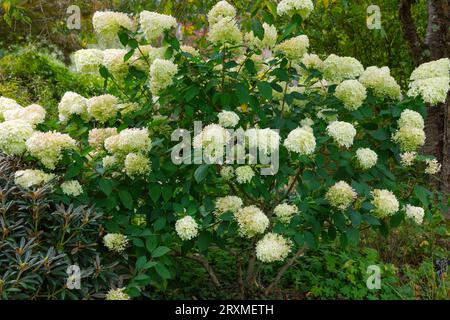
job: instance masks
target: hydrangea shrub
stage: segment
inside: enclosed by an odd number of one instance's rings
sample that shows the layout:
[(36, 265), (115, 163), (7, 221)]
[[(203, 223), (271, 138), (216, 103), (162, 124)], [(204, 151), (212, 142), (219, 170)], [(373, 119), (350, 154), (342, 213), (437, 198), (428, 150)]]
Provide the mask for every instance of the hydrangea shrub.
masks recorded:
[[(96, 12), (93, 21), (100, 45), (98, 49), (80, 50), (74, 54), (74, 66), (79, 72), (98, 73), (105, 81), (105, 94), (94, 97), (84, 97), (72, 92), (65, 93), (59, 106), (59, 121), (43, 120), (42, 109), (18, 106), (11, 100), (0, 100), (0, 148), (6, 154), (20, 155), (36, 170), (18, 174), (20, 185), (42, 184), (49, 174), (60, 177), (63, 201), (94, 204), (111, 218), (105, 225), (109, 233), (102, 243), (115, 254), (125, 255), (136, 265), (126, 288), (113, 289), (108, 296), (112, 299), (140, 296), (151, 286), (162, 288), (184, 271), (182, 259), (198, 260), (206, 269), (215, 285), (221, 286), (220, 274), (229, 270), (215, 270), (208, 256), (209, 251), (220, 250), (236, 258), (236, 279), (241, 291), (258, 289), (270, 294), (290, 265), (321, 243), (338, 239), (344, 245), (358, 243), (361, 230), (371, 228), (386, 236), (406, 218), (421, 223), (431, 214), (431, 205), (443, 195), (428, 187), (429, 177), (437, 174), (441, 166), (431, 157), (419, 153), (425, 141), (424, 122), (426, 103), (443, 102), (448, 91), (450, 59), (443, 59), (422, 65), (412, 73), (409, 92), (403, 93), (387, 67), (363, 66), (356, 58), (333, 55), (322, 57), (308, 51), (308, 32), (300, 26), (314, 8), (310, 0), (282, 0), (275, 11), (266, 11), (261, 22), (254, 18), (250, 25), (240, 20), (233, 5), (221, 0), (208, 13), (207, 46), (195, 48), (175, 38), (177, 21), (171, 16), (145, 11), (134, 17), (115, 12)], [(204, 161), (219, 159), (232, 137), (228, 128), (245, 130), (245, 140), (235, 145), (228, 161)], [(264, 156), (277, 155), (278, 165), (269, 175), (260, 174), (268, 163), (260, 163), (247, 152), (256, 147)], [(202, 161), (194, 153), (175, 152), (181, 137), (173, 134), (178, 129), (189, 136), (182, 144), (208, 152)], [(194, 131), (195, 121), (203, 122), (200, 133)], [(244, 154), (243, 162), (236, 163), (237, 154)], [(255, 274), (274, 269), (262, 277)]]

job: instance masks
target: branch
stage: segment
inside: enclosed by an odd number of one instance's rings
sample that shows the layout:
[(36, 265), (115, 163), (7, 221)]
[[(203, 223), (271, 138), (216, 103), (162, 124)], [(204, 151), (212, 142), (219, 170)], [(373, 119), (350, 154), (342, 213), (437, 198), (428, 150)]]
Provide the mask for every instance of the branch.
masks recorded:
[(270, 294), (270, 293), (278, 283), (281, 279), (284, 274), (293, 264), (296, 260), (298, 258), (303, 255), (305, 250), (306, 250), (306, 245), (299, 248), (299, 249), (294, 256), (285, 263), (279, 270), (276, 276), (270, 285), (266, 288), (265, 293), (266, 296)]
[(186, 257), (195, 261), (199, 262), (205, 269), (208, 273), (212, 281), (216, 287), (220, 288), (222, 286), (221, 285), (213, 269), (205, 257), (200, 254), (193, 254), (191, 255), (187, 255)]
[(417, 31), (411, 12), (411, 7), (415, 0), (401, 0), (399, 6), (399, 16), (404, 39), (405, 39), (408, 45), (411, 56), (416, 67), (423, 62), (423, 49), (424, 45), (418, 36)]
[(448, 30), (450, 23), (449, 5), (447, 0), (428, 0), (427, 4), (428, 14), (428, 24), (425, 39), (425, 43), (429, 49), (430, 53), (430, 57), (433, 61), (447, 56), (449, 43)]

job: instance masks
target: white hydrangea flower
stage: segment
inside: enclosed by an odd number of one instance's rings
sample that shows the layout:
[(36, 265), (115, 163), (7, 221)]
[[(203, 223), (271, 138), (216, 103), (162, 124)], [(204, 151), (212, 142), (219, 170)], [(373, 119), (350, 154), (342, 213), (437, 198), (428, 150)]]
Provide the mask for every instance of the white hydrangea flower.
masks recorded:
[(388, 190), (382, 189), (376, 189), (371, 192), (373, 198), (371, 202), (375, 207), (373, 210), (374, 214), (379, 217), (382, 218), (393, 215), (395, 213), (399, 210), (399, 203), (397, 199), (393, 193)]
[(339, 181), (331, 187), (326, 193), (325, 198), (329, 201), (332, 206), (341, 210), (345, 210), (356, 200), (357, 196), (356, 192), (349, 184), (344, 181)]
[(223, 213), (227, 212), (236, 213), (242, 207), (243, 203), (242, 199), (236, 196), (224, 196), (226, 197), (221, 197), (216, 199), (214, 215), (218, 217), (220, 217)]
[(358, 80), (367, 88), (373, 90), (374, 95), (378, 97), (388, 97), (394, 100), (399, 100), (401, 96), (401, 89), (395, 79), (390, 75), (390, 71), (388, 67), (379, 68), (375, 66), (371, 66), (366, 68)]
[(322, 70), (323, 69), (324, 63), (317, 54), (313, 54), (305, 53), (302, 58), (301, 61), (308, 69), (312, 69), (313, 68), (318, 70)]
[(4, 121), (3, 113), (8, 110), (11, 110), (20, 109), (23, 107), (20, 105), (14, 100), (6, 97), (0, 96), (0, 122), (3, 121)]
[(340, 121), (333, 121), (327, 126), (326, 130), (328, 135), (332, 137), (337, 144), (342, 147), (350, 148), (353, 144), (354, 137), (356, 136), (356, 130), (352, 124), (346, 122)]
[(13, 120), (0, 123), (0, 150), (4, 153), (8, 155), (20, 155), (24, 153), (26, 149), (26, 140), (32, 135), (33, 131), (32, 126), (28, 123), (24, 121), (20, 120)]
[(102, 166), (106, 169), (108, 169), (115, 166), (119, 163), (119, 159), (115, 156), (105, 156), (102, 160)]
[(253, 128), (246, 130), (245, 134), (248, 144), (249, 148), (256, 148), (264, 153), (264, 154), (269, 155), (275, 152), (279, 149), (280, 140), (281, 140), (280, 136), (278, 132), (272, 129), (268, 128), (263, 129), (257, 128)]
[(314, 9), (314, 3), (310, 0), (281, 0), (277, 6), (277, 15), (281, 16), (285, 15), (292, 16), (297, 13), (304, 19), (308, 18), (310, 14)]
[(190, 240), (194, 238), (198, 235), (198, 225), (194, 218), (190, 216), (184, 216), (186, 217), (180, 219), (176, 221), (175, 228), (176, 232), (181, 239), (181, 240), (186, 241)]
[(425, 79), (421, 80), (417, 80), (409, 84), (409, 88), (410, 88), (407, 94), (409, 96), (415, 97), (420, 95), (426, 103), (433, 105), (440, 103), (445, 103), (448, 91), (450, 90), (450, 77), (437, 77), (433, 78)]
[(143, 45), (138, 48), (140, 49), (135, 51), (134, 55), (131, 59), (134, 65), (140, 69), (145, 70), (143, 71), (149, 72), (148, 65), (152, 65), (153, 62), (157, 59), (164, 59), (168, 47), (165, 46), (161, 47), (154, 47), (150, 45)]
[(425, 173), (432, 175), (437, 174), (441, 169), (441, 164), (435, 159), (426, 159), (426, 166)]
[(334, 83), (339, 83), (347, 79), (354, 79), (360, 76), (364, 72), (364, 68), (360, 62), (356, 59), (352, 57), (342, 57), (332, 54), (325, 59), (323, 66), (323, 78), (328, 81)]
[(422, 224), (423, 222), (424, 217), (425, 213), (424, 209), (420, 207), (413, 206), (409, 204), (407, 204), (404, 208), (405, 212), (407, 217), (413, 220), (418, 224)]
[(82, 194), (83, 193), (83, 189), (79, 182), (76, 180), (70, 180), (62, 183), (60, 187), (65, 195), (76, 197)]
[(218, 114), (219, 124), (220, 125), (225, 128), (231, 128), (235, 127), (238, 123), (239, 121), (239, 117), (235, 112), (229, 111), (223, 111)]
[(20, 170), (15, 172), (14, 179), (14, 183), (25, 189), (28, 189), (32, 187), (44, 184), (52, 180), (56, 177), (54, 174), (48, 174), (41, 170), (29, 169), (24, 170)]
[(255, 174), (253, 170), (250, 166), (246, 165), (247, 166), (240, 166), (235, 170), (236, 180), (239, 184), (243, 184), (248, 183), (251, 181)]
[(126, 293), (124, 292), (125, 288), (119, 288), (115, 289), (110, 289), (107, 293), (105, 297), (106, 300), (130, 300), (130, 296)]
[(117, 108), (123, 117), (124, 116), (129, 115), (141, 109), (141, 106), (137, 103), (131, 102), (127, 102), (129, 103), (121, 103), (117, 105)]
[(103, 237), (103, 242), (106, 247), (111, 251), (115, 252), (120, 253), (124, 252), (129, 242), (127, 236), (124, 235), (119, 233), (109, 233)]
[(259, 38), (255, 36), (253, 31), (248, 32), (244, 36), (244, 41), (250, 48), (263, 50), (264, 49), (270, 49), (275, 47), (277, 39), (277, 31), (275, 26), (268, 24), (264, 22), (263, 24), (264, 34), (263, 39), (259, 39)]
[(106, 138), (104, 144), (106, 150), (111, 153), (116, 154), (120, 156), (124, 156), (130, 153), (144, 153), (150, 151), (152, 142), (149, 136), (148, 129), (146, 128), (129, 128), (122, 130), (119, 134)]
[(169, 15), (160, 14), (155, 12), (143, 11), (140, 14), (140, 20), (139, 18), (140, 25), (148, 41), (152, 41), (157, 39), (163, 35), (165, 31), (177, 27), (177, 22), (175, 18)]
[(60, 133), (55, 131), (48, 132), (36, 132), (32, 134), (30, 138), (27, 139), (26, 144), (26, 148), (29, 153), (34, 157), (38, 159), (46, 168), (50, 169), (54, 169), (56, 165), (62, 157), (62, 151), (67, 150), (74, 149), (76, 145), (76, 141), (69, 136), (70, 135)]
[(403, 127), (412, 127), (422, 129), (424, 129), (425, 125), (424, 124), (424, 120), (420, 113), (417, 112), (409, 109), (405, 109), (401, 114), (399, 121), (398, 119), (398, 124), (400, 128)]
[(226, 180), (231, 180), (233, 179), (235, 175), (233, 167), (229, 166), (223, 166), (221, 170), (220, 171), (220, 175)]
[(150, 68), (150, 87), (152, 94), (156, 96), (160, 94), (162, 90), (166, 89), (169, 86), (173, 83), (173, 77), (177, 74), (178, 70), (177, 65), (172, 62), (168, 60), (156, 58)]
[(183, 45), (181, 46), (180, 47), (181, 51), (191, 54), (193, 57), (197, 57), (200, 56), (200, 52), (195, 48), (191, 46), (187, 45)]
[(253, 205), (242, 208), (235, 214), (235, 218), (238, 224), (239, 228), (239, 232), (241, 236), (248, 238), (254, 237), (255, 235), (264, 233), (269, 225), (269, 220), (267, 216), (257, 207)]
[(405, 152), (401, 154), (400, 155), (400, 160), (401, 164), (405, 167), (408, 167), (412, 165), (417, 156), (417, 153), (415, 152)]
[(134, 26), (133, 22), (127, 14), (119, 12), (105, 11), (98, 11), (94, 13), (92, 19), (93, 27), (98, 39), (100, 44), (105, 48), (110, 47), (116, 48), (121, 46), (119, 38), (118, 33), (121, 27), (129, 30), (133, 30)]
[(290, 205), (285, 203), (277, 205), (274, 209), (274, 213), (277, 218), (283, 223), (284, 223), (288, 224), (296, 213), (298, 213), (298, 207), (295, 205)]
[(275, 47), (275, 51), (283, 53), (287, 59), (293, 61), (300, 61), (306, 52), (309, 46), (309, 38), (305, 35), (300, 35), (295, 37), (288, 39), (282, 42)]
[(420, 147), (424, 145), (426, 137), (423, 129), (413, 127), (405, 126), (407, 127), (402, 127), (394, 134), (392, 138), (394, 142), (398, 143), (402, 152), (409, 151), (415, 151)]
[(96, 49), (82, 49), (75, 52), (73, 56), (73, 61), (76, 71), (82, 73), (95, 74), (99, 74), (99, 68), (103, 62), (103, 51)]
[(342, 101), (346, 109), (353, 111), (358, 109), (363, 103), (367, 96), (366, 88), (357, 80), (345, 80), (337, 86), (334, 94), (338, 99)]
[(128, 52), (128, 50), (122, 49), (108, 49), (103, 51), (103, 58), (102, 65), (107, 68), (110, 73), (117, 79), (123, 79), (126, 75), (128, 71), (129, 65), (129, 60), (125, 62), (124, 59), (125, 56)]
[(104, 123), (111, 119), (115, 118), (117, 114), (118, 110), (117, 106), (119, 101), (117, 97), (108, 94), (93, 97), (87, 100), (87, 110), (90, 116), (101, 123)]
[(26, 122), (30, 124), (33, 128), (37, 125), (45, 121), (46, 112), (45, 109), (41, 106), (37, 104), (33, 104), (24, 108), (20, 108), (9, 110), (3, 112), (4, 119), (7, 121), (17, 120), (21, 120)]
[(409, 79), (413, 81), (418, 80), (423, 80), (431, 78), (442, 77), (449, 77), (450, 65), (450, 58), (443, 58), (441, 59), (424, 63), (422, 64), (413, 71)]
[(68, 91), (64, 94), (58, 106), (59, 116), (60, 120), (65, 121), (69, 119), (73, 115), (79, 115), (83, 120), (87, 121), (90, 117), (87, 111), (87, 99), (77, 93)]
[(291, 131), (288, 135), (284, 142), (286, 149), (292, 152), (298, 153), (301, 155), (308, 155), (313, 153), (316, 147), (316, 141), (313, 133), (308, 130), (304, 128), (299, 127)]
[(292, 241), (288, 239), (286, 239), (281, 235), (274, 233), (267, 233), (262, 239), (257, 242), (256, 247), (256, 257), (261, 261), (265, 263), (270, 263), (285, 260), (291, 251)]
[(208, 41), (212, 42), (213, 44), (226, 46), (233, 45), (238, 45), (242, 43), (243, 37), (235, 19), (231, 17), (225, 17), (214, 24), (210, 26), (207, 36)]
[(356, 155), (359, 165), (364, 169), (368, 169), (376, 165), (378, 158), (378, 157), (377, 153), (369, 148), (360, 148), (356, 151)]
[(151, 171), (150, 162), (150, 160), (145, 156), (139, 153), (130, 153), (125, 157), (124, 166), (124, 170), (127, 175), (132, 178), (145, 175)]
[(88, 138), (88, 142), (90, 146), (95, 148), (99, 148), (103, 147), (104, 142), (107, 138), (118, 134), (117, 132), (117, 128), (113, 127), (114, 128), (94, 128), (89, 131)]
[(231, 135), (229, 131), (221, 126), (217, 124), (210, 124), (205, 127), (200, 133), (193, 138), (193, 144), (194, 148), (204, 148), (204, 157), (211, 162), (220, 161), (223, 157), (224, 153), (224, 149), (226, 145), (231, 139)]
[(300, 121), (301, 126), (304, 127), (310, 127), (310, 128), (314, 125), (314, 121), (311, 118), (307, 117)]
[(208, 21), (210, 25), (215, 24), (221, 20), (226, 17), (230, 17), (232, 18), (236, 16), (236, 11), (234, 7), (226, 1), (219, 1), (214, 5), (208, 13)]

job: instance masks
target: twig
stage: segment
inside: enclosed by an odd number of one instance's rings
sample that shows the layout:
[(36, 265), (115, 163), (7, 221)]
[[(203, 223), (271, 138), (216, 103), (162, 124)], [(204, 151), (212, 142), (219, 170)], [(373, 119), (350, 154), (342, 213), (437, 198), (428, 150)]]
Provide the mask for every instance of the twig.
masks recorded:
[(190, 255), (187, 255), (186, 257), (195, 261), (199, 262), (205, 269), (208, 273), (212, 281), (216, 287), (220, 288), (222, 286), (221, 285), (213, 269), (209, 263), (203, 255), (199, 254), (194, 254)]

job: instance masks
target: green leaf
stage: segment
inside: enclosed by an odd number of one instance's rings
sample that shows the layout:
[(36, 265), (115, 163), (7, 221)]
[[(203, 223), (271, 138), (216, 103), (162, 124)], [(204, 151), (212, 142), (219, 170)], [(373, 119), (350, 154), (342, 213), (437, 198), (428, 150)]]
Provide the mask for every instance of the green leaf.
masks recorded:
[(199, 182), (203, 181), (206, 177), (208, 172), (209, 166), (208, 164), (202, 164), (196, 169), (194, 173), (194, 177), (197, 182)]
[(154, 222), (153, 226), (155, 231), (159, 231), (163, 229), (165, 227), (166, 223), (166, 219), (165, 217), (161, 217), (159, 218)]
[(169, 271), (163, 264), (159, 263), (158, 262), (155, 266), (155, 269), (157, 272), (163, 279), (167, 279), (171, 278), (171, 275)]
[(206, 251), (212, 241), (212, 237), (211, 233), (207, 232), (202, 232), (199, 236), (197, 242), (198, 247), (200, 251)]
[(257, 84), (258, 89), (262, 97), (268, 100), (271, 100), (272, 98), (272, 88), (270, 84), (269, 83), (260, 81)]
[(247, 86), (242, 83), (238, 83), (235, 88), (236, 90), (236, 94), (240, 103), (243, 104), (247, 104), (249, 101), (249, 95), (248, 91)]
[(149, 187), (149, 194), (152, 200), (156, 203), (159, 198), (161, 195), (161, 187), (160, 185), (156, 183), (152, 183)]
[(119, 193), (119, 197), (123, 204), (127, 209), (133, 209), (133, 199), (130, 193), (126, 190), (120, 190)]
[(427, 209), (429, 205), (428, 196), (429, 191), (425, 188), (423, 186), (417, 185), (414, 188), (414, 194), (421, 202)]
[(184, 97), (186, 102), (188, 102), (190, 101), (199, 93), (200, 89), (198, 86), (192, 86), (194, 87), (190, 87), (185, 94), (185, 96)]
[(100, 179), (99, 182), (99, 187), (102, 192), (106, 195), (108, 196), (111, 195), (113, 187), (112, 182), (111, 180), (104, 179)]
[(157, 258), (162, 256), (168, 253), (170, 250), (169, 248), (164, 246), (161, 246), (157, 248), (152, 252), (152, 256), (153, 258)]
[(162, 194), (163, 198), (166, 202), (172, 197), (173, 191), (172, 187), (169, 185), (165, 185), (162, 190)]
[(136, 262), (136, 269), (140, 270), (144, 266), (147, 261), (146, 257), (144, 256), (142, 256), (138, 258)]
[(145, 244), (147, 248), (148, 251), (151, 252), (157, 247), (157, 240), (156, 236), (152, 235), (146, 238)]

